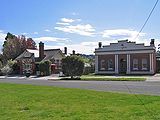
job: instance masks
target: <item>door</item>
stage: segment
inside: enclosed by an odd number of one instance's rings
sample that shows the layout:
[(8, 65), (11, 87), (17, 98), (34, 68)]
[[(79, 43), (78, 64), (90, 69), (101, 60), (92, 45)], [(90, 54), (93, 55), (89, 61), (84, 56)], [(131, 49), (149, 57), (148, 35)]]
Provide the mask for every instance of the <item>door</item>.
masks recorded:
[(127, 68), (127, 61), (126, 60), (122, 58), (120, 61), (120, 74), (126, 74)]

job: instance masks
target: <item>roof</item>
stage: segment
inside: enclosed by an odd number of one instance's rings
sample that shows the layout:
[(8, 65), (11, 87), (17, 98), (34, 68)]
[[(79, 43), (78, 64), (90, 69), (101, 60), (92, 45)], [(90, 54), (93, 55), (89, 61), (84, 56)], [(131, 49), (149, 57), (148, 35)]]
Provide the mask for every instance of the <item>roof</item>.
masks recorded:
[[(55, 59), (63, 59), (61, 58), (65, 56), (64, 55), (60, 49), (46, 49), (48, 50), (44, 50), (44, 52), (45, 58), (42, 60), (49, 60), (54, 58)], [(27, 49), (23, 52), (23, 53), (19, 55), (16, 59), (20, 59), (26, 57), (32, 57), (34, 55), (35, 58), (39, 58), (39, 50)]]
[(16, 58), (17, 60), (23, 58), (29, 58), (33, 57), (34, 54), (30, 52), (27, 50), (26, 50)]
[(120, 40), (122, 41), (118, 41), (118, 43), (110, 43), (110, 45), (102, 46), (104, 47), (95, 49), (95, 52), (103, 52), (118, 51), (134, 51), (137, 50), (135, 51), (140, 50), (153, 50), (157, 49), (153, 46), (145, 46), (144, 43), (138, 44), (135, 43), (137, 42), (133, 42), (126, 40)]
[(34, 54), (34, 57), (39, 57), (39, 50), (27, 49), (27, 51)]
[(55, 59), (61, 59), (64, 55), (60, 49), (46, 49), (48, 50), (44, 50), (44, 52), (45, 58), (42, 60), (49, 60), (54, 58)]

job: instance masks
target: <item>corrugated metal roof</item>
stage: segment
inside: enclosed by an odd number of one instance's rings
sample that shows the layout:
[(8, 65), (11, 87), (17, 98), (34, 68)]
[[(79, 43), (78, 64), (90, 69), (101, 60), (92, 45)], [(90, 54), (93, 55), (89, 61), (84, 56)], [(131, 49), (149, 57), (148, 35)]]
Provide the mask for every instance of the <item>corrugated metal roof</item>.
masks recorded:
[(33, 53), (34, 53), (34, 57), (39, 57), (39, 50), (27, 49), (28, 52)]

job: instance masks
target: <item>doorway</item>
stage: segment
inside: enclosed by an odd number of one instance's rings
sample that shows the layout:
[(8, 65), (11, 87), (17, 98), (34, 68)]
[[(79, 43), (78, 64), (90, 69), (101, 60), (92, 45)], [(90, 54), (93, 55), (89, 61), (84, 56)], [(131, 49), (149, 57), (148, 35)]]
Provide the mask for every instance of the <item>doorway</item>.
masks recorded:
[(127, 68), (127, 61), (123, 58), (121, 59), (120, 60), (120, 69), (119, 73), (122, 74), (126, 74)]

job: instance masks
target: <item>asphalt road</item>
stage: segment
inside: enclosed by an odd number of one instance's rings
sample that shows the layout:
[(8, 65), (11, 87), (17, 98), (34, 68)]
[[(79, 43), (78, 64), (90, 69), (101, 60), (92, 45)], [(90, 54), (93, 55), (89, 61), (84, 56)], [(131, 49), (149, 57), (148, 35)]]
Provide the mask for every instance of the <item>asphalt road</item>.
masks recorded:
[(22, 79), (16, 78), (1, 78), (0, 81), (0, 83), (10, 83), (25, 84), (40, 85), (51, 86), (55, 86), (69, 88), (75, 88), (86, 89), (100, 91), (118, 92), (122, 93), (139, 94), (152, 95), (156, 95), (160, 96), (160, 82), (158, 81), (152, 81), (154, 82), (148, 81), (139, 82), (123, 81), (61, 81), (52, 80), (37, 79), (31, 78), (33, 79), (27, 78), (20, 78)]

